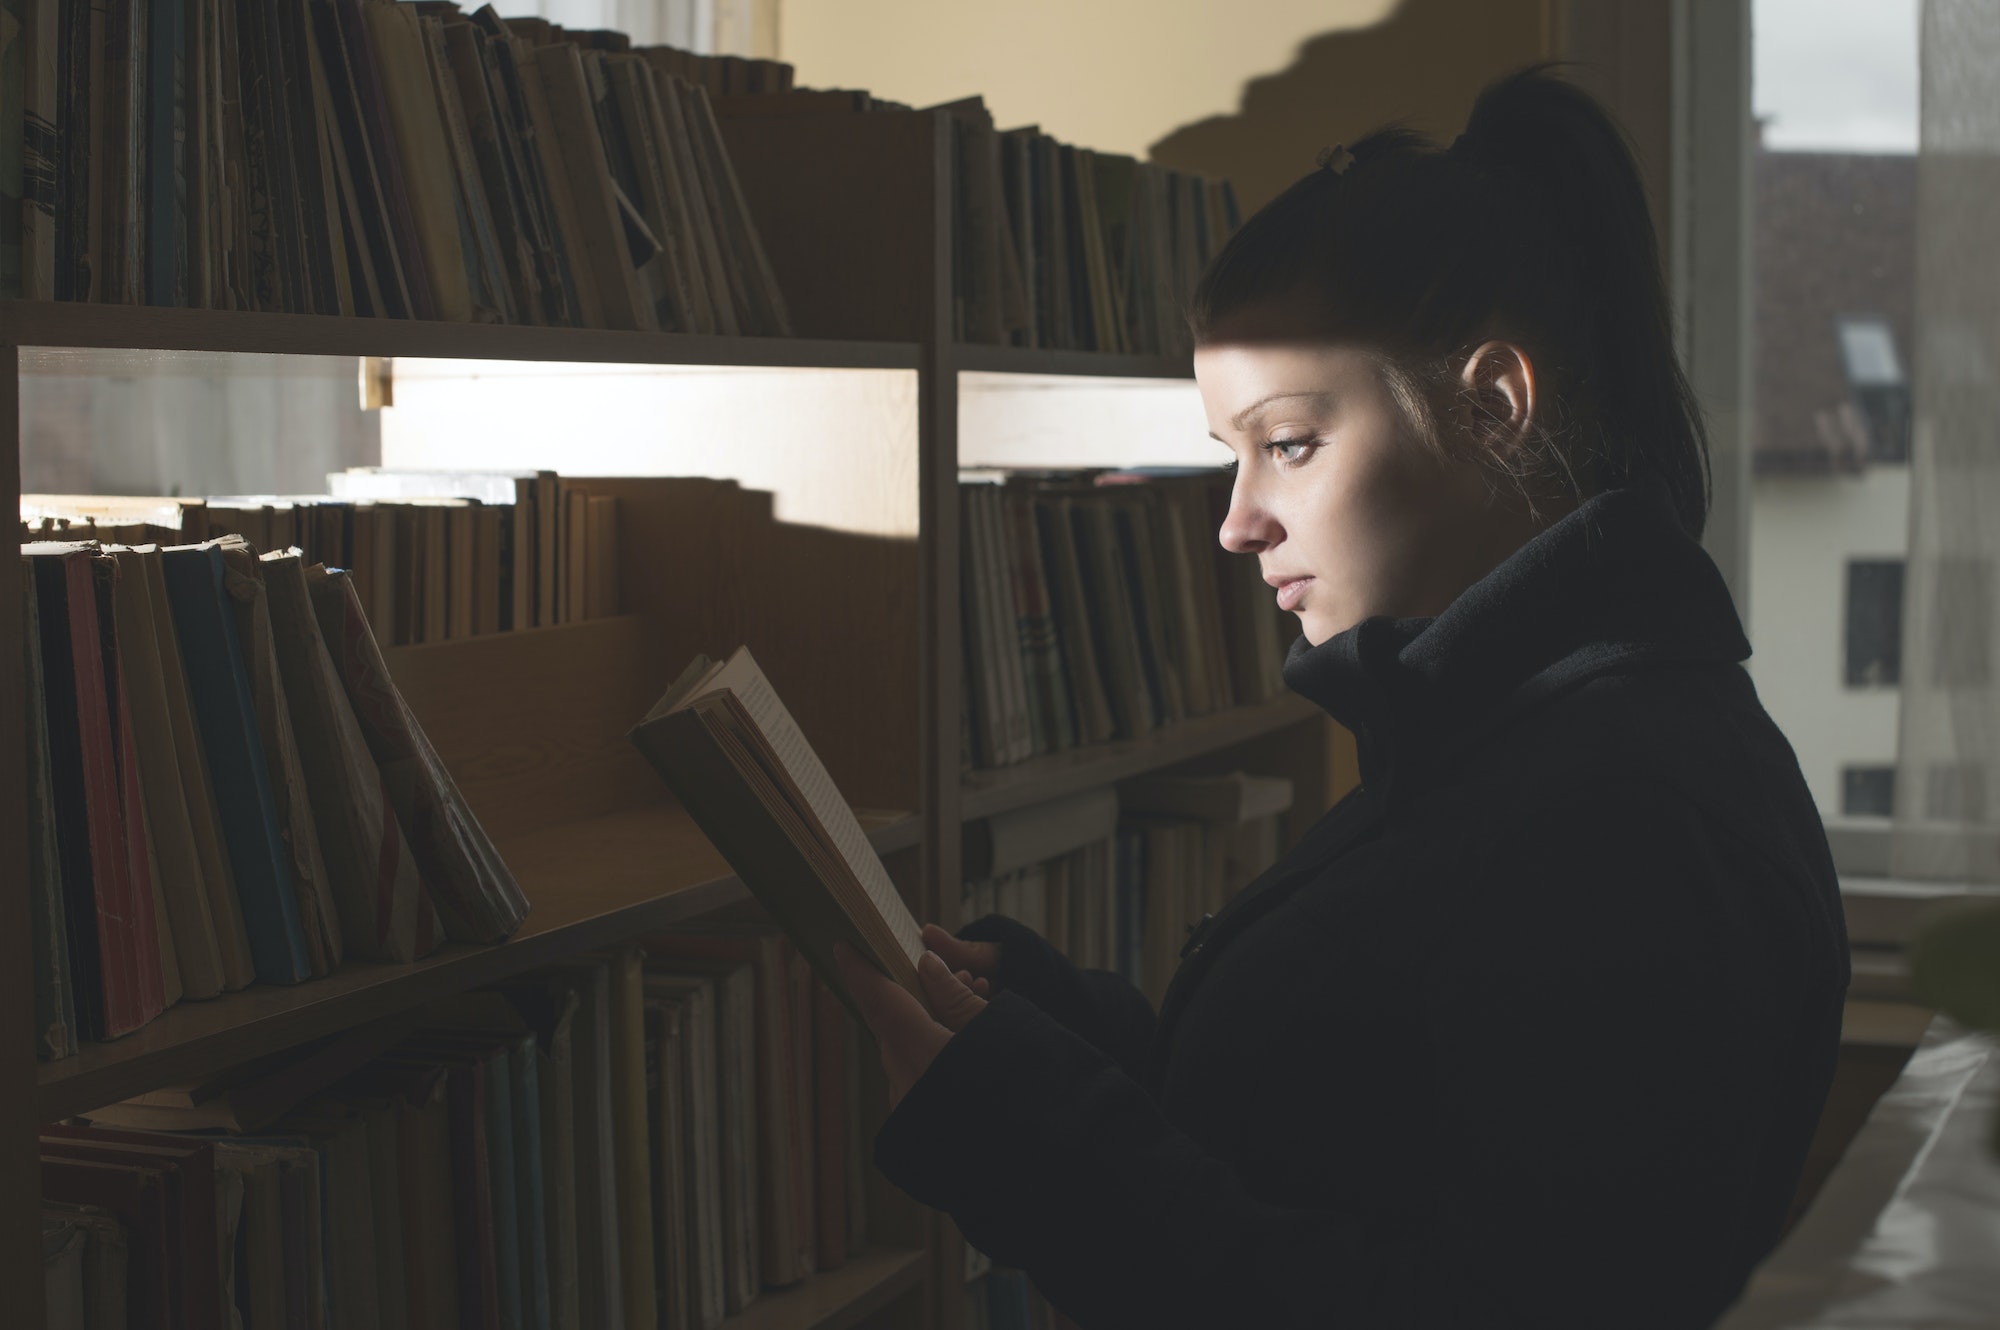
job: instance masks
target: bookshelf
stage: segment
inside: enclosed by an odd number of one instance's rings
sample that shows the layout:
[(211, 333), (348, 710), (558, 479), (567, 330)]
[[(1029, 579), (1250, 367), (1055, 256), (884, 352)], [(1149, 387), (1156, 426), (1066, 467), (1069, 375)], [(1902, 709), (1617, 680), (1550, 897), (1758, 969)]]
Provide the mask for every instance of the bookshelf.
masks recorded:
[[(664, 502), (639, 478), (590, 480), (591, 491), (619, 494), (624, 613), (611, 619), (389, 651), (392, 671), (535, 906), (525, 927), (498, 947), (450, 946), (410, 966), (354, 965), (292, 989), (262, 986), (174, 1008), (135, 1034), (52, 1064), (33, 1061), (20, 660), (0, 652), (0, 932), (0, 1077), (0, 1271), (16, 1294), (16, 1325), (40, 1325), (38, 1124), (406, 1011), (422, 1003), (713, 911), (754, 908), (747, 891), (621, 739), (687, 654), (748, 641), (855, 804), (876, 846), (918, 917), (958, 927), (962, 823), (973, 818), (1168, 767), (1260, 759), (1298, 780), (1302, 801), (1322, 807), (1348, 762), (1331, 722), (1294, 697), (1201, 718), (1157, 733), (962, 777), (959, 470), (962, 374), (1188, 383), (1186, 359), (964, 345), (952, 341), (951, 125), (943, 113), (725, 118), (722, 132), (800, 337), (748, 338), (0, 300), (0, 498), (20, 499), (20, 351), (245, 352), (800, 372), (871, 371), (899, 377), (897, 430), (851, 455), (859, 474), (907, 497), (915, 528), (900, 535), (853, 536), (785, 524), (764, 512), (755, 538)], [(953, 1226), (870, 1177), (870, 1249), (841, 1268), (765, 1296), (727, 1324), (735, 1330), (962, 1330), (964, 1247)], [(880, 1073), (864, 1042), (863, 1146), (887, 1109)], [(803, 568), (797, 605), (755, 594), (761, 575)], [(20, 578), (0, 575), (0, 614), (20, 621)], [(802, 430), (756, 446), (799, 451), (832, 445)], [(556, 439), (545, 462), (569, 473)]]

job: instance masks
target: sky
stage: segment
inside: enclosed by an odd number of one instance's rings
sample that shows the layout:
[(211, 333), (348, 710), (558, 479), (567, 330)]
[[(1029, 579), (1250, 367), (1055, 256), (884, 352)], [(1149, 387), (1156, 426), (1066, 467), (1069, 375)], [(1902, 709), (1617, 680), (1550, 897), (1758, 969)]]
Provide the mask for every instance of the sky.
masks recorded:
[(1916, 152), (1918, 144), (1918, 0), (1755, 0), (1753, 11), (1753, 108), (1765, 122), (1764, 145), (1779, 150), (1812, 151)]

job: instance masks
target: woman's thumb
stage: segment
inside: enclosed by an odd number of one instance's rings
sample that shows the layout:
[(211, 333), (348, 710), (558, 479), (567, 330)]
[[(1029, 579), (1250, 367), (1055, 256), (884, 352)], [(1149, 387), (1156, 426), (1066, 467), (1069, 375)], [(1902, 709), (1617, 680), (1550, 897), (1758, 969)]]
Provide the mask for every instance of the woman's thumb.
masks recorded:
[(936, 924), (926, 924), (922, 930), (922, 941), (926, 947), (937, 952), (950, 970), (966, 969), (977, 975), (997, 977), (999, 966), (999, 944), (988, 941), (973, 941), (956, 938)]
[(937, 952), (927, 949), (919, 959), (918, 974), (929, 1000), (933, 1014), (939, 1022), (954, 1033), (961, 1029), (985, 1007), (986, 1001), (966, 986), (951, 970)]

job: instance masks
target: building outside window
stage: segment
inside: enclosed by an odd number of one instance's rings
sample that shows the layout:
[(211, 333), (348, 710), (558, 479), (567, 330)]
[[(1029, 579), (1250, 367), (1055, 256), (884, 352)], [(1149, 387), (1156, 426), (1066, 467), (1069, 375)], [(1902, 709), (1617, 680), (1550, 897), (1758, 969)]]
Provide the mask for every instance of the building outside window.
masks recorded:
[[(1828, 818), (1885, 818), (1892, 812), (1904, 676), (1905, 567), (1910, 539), (1911, 364), (1915, 356), (1919, 133), (1919, 7), (1916, 0), (1753, 0), (1752, 31), (1752, 435), (1747, 665), (1768, 709), (1793, 746), (1820, 811)], [(1960, 665), (1975, 667), (1977, 651), (1967, 644)]]

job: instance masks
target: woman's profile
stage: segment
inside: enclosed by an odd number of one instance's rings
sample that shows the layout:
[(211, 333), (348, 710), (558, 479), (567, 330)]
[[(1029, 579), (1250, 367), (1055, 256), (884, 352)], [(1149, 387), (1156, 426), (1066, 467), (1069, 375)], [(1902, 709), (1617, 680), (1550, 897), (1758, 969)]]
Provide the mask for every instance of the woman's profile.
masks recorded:
[(1698, 408), (1676, 362), (1655, 234), (1628, 146), (1600, 106), (1538, 68), (1489, 85), (1449, 147), (1392, 129), (1336, 150), (1232, 237), (1192, 300), (1196, 375), (1210, 428), (1237, 467), (1222, 544), (1259, 562), (1281, 605), (1300, 617), (1285, 681), (1356, 734), (1362, 780), (1279, 863), (1194, 933), (1158, 1012), (1119, 975), (1076, 967), (1025, 925), (997, 915), (925, 935), (931, 1011), (848, 954), (842, 963), (881, 1046), (894, 1106), (873, 1147), (887, 1179), (956, 1220), (971, 1244), (1028, 1275), (1082, 1329), (1195, 1327), (1688, 1328), (1711, 1325), (1778, 1238), (1833, 1074), (1849, 967), (1841, 904), (1821, 822), (1794, 758), (1741, 667), (1750, 650), (1723, 579), (1699, 544), (1708, 509), (1707, 447)]

